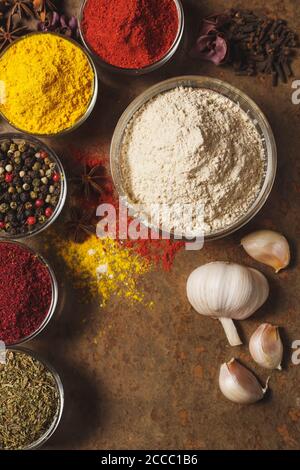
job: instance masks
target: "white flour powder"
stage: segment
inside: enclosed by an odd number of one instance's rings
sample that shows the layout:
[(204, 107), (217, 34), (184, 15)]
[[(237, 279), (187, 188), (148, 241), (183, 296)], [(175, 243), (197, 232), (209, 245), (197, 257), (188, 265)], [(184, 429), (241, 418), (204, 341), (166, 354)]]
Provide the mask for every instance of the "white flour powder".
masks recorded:
[[(136, 113), (126, 129), (121, 150), (121, 169), (126, 190), (132, 202), (142, 205), (142, 214), (149, 218), (153, 204), (164, 204), (171, 208), (176, 204), (202, 204), (204, 208), (204, 222), (194, 216), (189, 228), (197, 231), (202, 230), (207, 234), (230, 225), (244, 215), (257, 197), (264, 175), (264, 152), (261, 138), (253, 123), (245, 112), (237, 105), (223, 95), (204, 89), (181, 87), (159, 95), (148, 102)], [(186, 222), (175, 210), (171, 213), (170, 228), (186, 233)]]

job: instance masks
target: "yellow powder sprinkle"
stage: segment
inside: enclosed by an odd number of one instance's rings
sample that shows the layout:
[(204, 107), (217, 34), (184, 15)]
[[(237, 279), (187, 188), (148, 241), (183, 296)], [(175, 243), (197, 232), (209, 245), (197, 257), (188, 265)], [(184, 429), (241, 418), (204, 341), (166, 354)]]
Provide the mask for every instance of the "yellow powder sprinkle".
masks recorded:
[(59, 240), (55, 242), (56, 248), (75, 277), (77, 288), (87, 288), (92, 295), (99, 295), (101, 298), (101, 306), (105, 305), (113, 295), (135, 302), (143, 302), (145, 294), (138, 289), (138, 280), (151, 269), (148, 262), (132, 252), (131, 250), (120, 246), (118, 242), (109, 238), (105, 239), (99, 239), (94, 235), (81, 244), (70, 241)]
[(0, 109), (3, 114), (12, 125), (26, 132), (37, 134), (56, 134), (73, 126), (85, 113), (90, 103), (94, 88), (94, 73), (91, 65), (85, 53), (77, 46), (66, 39), (59, 36), (47, 33), (42, 33), (26, 36), (9, 47), (0, 60), (0, 72), (1, 94)]

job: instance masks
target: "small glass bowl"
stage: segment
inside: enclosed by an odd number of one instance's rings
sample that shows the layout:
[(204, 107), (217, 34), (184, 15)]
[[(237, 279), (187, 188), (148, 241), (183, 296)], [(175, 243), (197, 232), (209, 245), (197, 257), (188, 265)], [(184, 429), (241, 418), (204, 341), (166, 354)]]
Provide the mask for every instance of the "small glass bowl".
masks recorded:
[(58, 286), (57, 282), (56, 277), (53, 270), (47, 261), (43, 256), (39, 254), (35, 251), (24, 244), (16, 241), (8, 240), (0, 240), (0, 243), (13, 244), (17, 245), (31, 253), (40, 260), (39, 261), (47, 268), (50, 277), (52, 293), (52, 297), (48, 312), (46, 316), (38, 328), (32, 333), (28, 336), (21, 339), (14, 343), (7, 345), (7, 347), (13, 347), (18, 346), (27, 342), (37, 337), (46, 327), (50, 321), (56, 309), (57, 304), (58, 300)]
[(65, 36), (61, 34), (50, 32), (34, 32), (22, 36), (14, 41), (0, 54), (0, 59), (7, 52), (9, 48), (15, 46), (17, 42), (19, 42), (30, 36), (37, 35), (42, 35), (49, 34), (60, 37), (70, 42), (77, 47), (84, 53), (88, 60), (91, 66), (93, 72), (94, 78), (94, 84), (93, 91), (90, 102), (85, 112), (82, 116), (74, 125), (59, 132), (55, 133), (46, 134), (29, 132), (29, 131), (22, 129), (18, 127), (6, 117), (6, 116), (0, 109), (0, 115), (6, 122), (17, 130), (26, 134), (39, 137), (55, 137), (67, 134), (79, 128), (88, 118), (92, 112), (96, 103), (98, 94), (98, 79), (97, 72), (96, 68), (92, 59), (86, 50), (77, 42), (72, 39)]
[[(163, 81), (148, 89), (134, 100), (128, 107), (120, 118), (115, 130), (112, 140), (110, 154), (110, 162), (112, 177), (117, 191), (121, 199), (124, 203), (146, 227), (162, 232), (161, 227), (157, 227), (150, 223), (145, 216), (139, 216), (138, 206), (131, 201), (125, 187), (119, 161), (122, 143), (125, 130), (135, 113), (147, 102), (158, 95), (178, 87), (189, 87), (200, 88), (214, 91), (221, 94), (240, 106), (249, 116), (253, 122), (262, 139), (265, 152), (265, 176), (262, 182), (260, 191), (256, 199), (252, 205), (242, 217), (226, 227), (203, 235), (206, 241), (218, 239), (228, 236), (238, 230), (250, 221), (260, 210), (268, 199), (274, 183), (277, 169), (277, 148), (272, 130), (266, 118), (258, 106), (245, 94), (241, 91), (227, 83), (219, 80), (208, 77), (194, 76), (182, 76)], [(173, 231), (168, 233), (172, 238), (176, 235)], [(163, 232), (167, 233), (165, 229)]]
[(35, 450), (39, 448), (45, 444), (55, 432), (61, 420), (63, 412), (64, 406), (64, 391), (62, 382), (59, 375), (52, 365), (50, 365), (45, 359), (41, 358), (39, 354), (30, 350), (26, 348), (20, 347), (6, 347), (7, 351), (11, 351), (15, 353), (21, 353), (26, 354), (36, 360), (43, 364), (46, 369), (50, 372), (55, 380), (57, 388), (59, 400), (58, 408), (56, 414), (52, 423), (48, 430), (36, 441), (25, 447), (20, 450)]
[(36, 138), (19, 133), (7, 133), (3, 134), (0, 134), (0, 143), (6, 140), (23, 141), (33, 145), (37, 146), (49, 154), (58, 167), (61, 178), (60, 177), (61, 189), (59, 201), (51, 217), (42, 225), (25, 234), (17, 234), (13, 235), (0, 231), (0, 240), (23, 240), (28, 239), (34, 236), (39, 234), (48, 227), (57, 219), (61, 212), (64, 206), (66, 200), (67, 190), (67, 185), (65, 172), (61, 162), (56, 153), (45, 144)]
[(137, 69), (124, 68), (112, 65), (102, 59), (92, 48), (85, 39), (84, 34), (81, 27), (85, 6), (88, 0), (84, 0), (81, 5), (78, 20), (80, 36), (83, 43), (85, 47), (94, 58), (97, 63), (104, 68), (111, 72), (115, 72), (126, 75), (137, 76), (146, 74), (154, 71), (158, 69), (167, 63), (173, 56), (177, 50), (181, 41), (183, 35), (185, 22), (184, 19), (184, 11), (180, 0), (173, 0), (176, 6), (178, 14), (178, 18), (179, 22), (177, 34), (172, 46), (163, 58), (156, 62), (148, 66)]

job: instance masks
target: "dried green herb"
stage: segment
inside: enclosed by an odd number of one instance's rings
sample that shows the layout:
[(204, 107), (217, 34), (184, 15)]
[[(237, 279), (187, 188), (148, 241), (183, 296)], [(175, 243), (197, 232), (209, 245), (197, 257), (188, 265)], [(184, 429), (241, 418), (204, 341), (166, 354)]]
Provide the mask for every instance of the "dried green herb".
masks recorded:
[(59, 395), (57, 385), (52, 373), (40, 362), (27, 354), (19, 351), (8, 351), (6, 358), (6, 365), (0, 364), (0, 448), (5, 449), (21, 449), (37, 441), (50, 428), (59, 409)]

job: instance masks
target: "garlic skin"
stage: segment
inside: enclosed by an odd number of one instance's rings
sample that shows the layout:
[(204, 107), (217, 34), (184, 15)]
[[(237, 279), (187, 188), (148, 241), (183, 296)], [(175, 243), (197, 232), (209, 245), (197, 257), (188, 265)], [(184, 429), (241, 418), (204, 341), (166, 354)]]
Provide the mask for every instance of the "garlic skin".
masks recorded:
[(257, 261), (272, 267), (275, 271), (277, 273), (288, 266), (290, 262), (290, 248), (287, 239), (282, 235), (280, 233), (268, 230), (261, 230), (250, 234), (242, 239), (241, 243), (247, 254)]
[(242, 344), (233, 322), (232, 319), (243, 320), (249, 317), (267, 300), (269, 293), (269, 287), (268, 282), (264, 275), (255, 269), (245, 267), (234, 263), (220, 262), (214, 262), (202, 266), (193, 271), (189, 277), (187, 283), (187, 296), (190, 303), (199, 314), (219, 319), (223, 326), (229, 342), (233, 347)]
[(283, 345), (280, 336), (278, 327), (266, 323), (261, 325), (260, 325), (251, 337), (249, 344), (249, 349), (252, 357), (256, 363), (265, 368), (274, 370), (275, 369), (282, 370), (281, 366), (283, 355)]
[(262, 387), (252, 372), (237, 361), (238, 360), (233, 359), (228, 363), (223, 364), (220, 369), (219, 380), (219, 386), (221, 391), (226, 398), (234, 403), (243, 404), (252, 404), (261, 400), (264, 396), (268, 388), (268, 381), (265, 388)]

